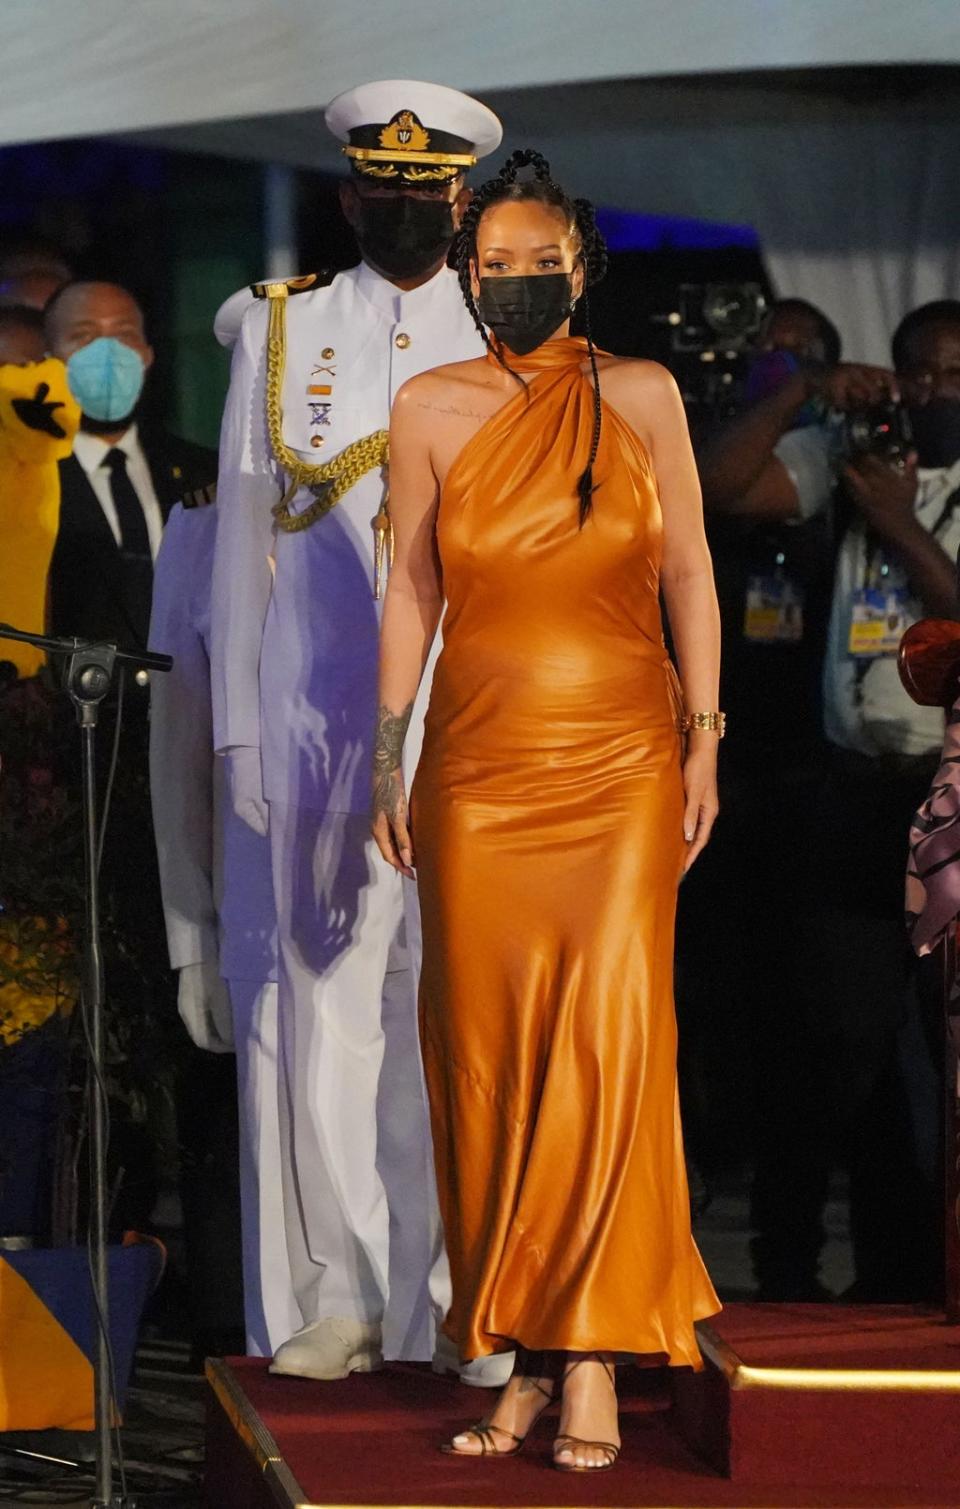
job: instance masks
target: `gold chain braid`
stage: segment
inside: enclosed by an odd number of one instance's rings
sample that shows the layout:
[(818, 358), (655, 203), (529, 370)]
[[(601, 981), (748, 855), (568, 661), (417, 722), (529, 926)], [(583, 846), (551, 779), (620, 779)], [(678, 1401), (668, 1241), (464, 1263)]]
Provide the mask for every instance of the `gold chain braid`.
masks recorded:
[[(334, 458), (321, 464), (303, 461), (286, 444), (283, 438), (282, 393), (286, 359), (286, 315), (287, 289), (284, 283), (267, 285), (267, 295), (270, 301), (267, 349), (266, 410), (269, 437), (274, 456), (289, 478), (288, 490), (272, 510), (277, 526), (288, 533), (304, 531), (331, 510), (345, 493), (369, 471), (386, 465), (388, 460), (388, 430), (382, 429), (349, 444)], [(314, 501), (299, 514), (291, 514), (289, 504), (301, 486), (321, 490)]]

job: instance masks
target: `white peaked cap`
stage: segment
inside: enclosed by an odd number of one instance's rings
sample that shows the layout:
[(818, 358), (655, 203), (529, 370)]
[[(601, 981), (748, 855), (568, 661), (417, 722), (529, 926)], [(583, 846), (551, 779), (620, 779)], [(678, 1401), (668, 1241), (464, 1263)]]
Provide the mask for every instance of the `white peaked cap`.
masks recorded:
[(341, 93), (327, 106), (325, 113), (326, 124), (333, 134), (343, 142), (350, 141), (350, 133), (364, 127), (386, 126), (401, 112), (410, 111), (427, 131), (456, 137), (472, 145), (474, 157), (481, 158), (494, 151), (501, 143), (503, 133), (499, 118), (487, 107), (462, 91), (430, 82), (403, 79), (374, 81), (356, 86)]

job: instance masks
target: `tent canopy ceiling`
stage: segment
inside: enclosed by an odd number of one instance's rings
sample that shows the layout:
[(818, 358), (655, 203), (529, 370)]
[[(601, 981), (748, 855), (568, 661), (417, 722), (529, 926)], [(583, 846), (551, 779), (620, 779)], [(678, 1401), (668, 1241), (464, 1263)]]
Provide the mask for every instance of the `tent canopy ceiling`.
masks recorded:
[[(955, 162), (960, 114), (960, 67), (911, 68), (875, 67), (784, 71), (660, 79), (623, 79), (485, 92), (484, 97), (505, 122), (504, 153), (514, 146), (534, 145), (547, 154), (557, 175), (570, 190), (622, 209), (754, 225), (763, 230), (766, 244), (776, 243), (778, 219), (792, 246), (831, 244), (837, 227), (813, 208), (801, 215), (799, 200), (808, 189), (837, 176), (863, 185), (865, 194), (887, 195), (883, 157), (926, 159), (932, 132), (943, 137), (944, 157)], [(342, 173), (340, 147), (324, 127), (321, 111), (305, 111), (134, 134), (132, 139), (148, 144)], [(877, 236), (876, 217), (871, 214), (844, 228), (846, 240)], [(769, 207), (771, 183), (782, 182), (783, 213), (778, 217), (763, 212), (758, 197)], [(896, 232), (897, 216), (889, 216), (886, 233)], [(906, 213), (902, 218), (905, 234), (911, 234)], [(890, 136), (886, 152), (877, 146)]]
[(484, 94), (586, 80), (851, 64), (960, 62), (956, 0), (687, 0), (487, 0), (483, 7), (470, 0), (363, 0), (169, 0), (161, 6), (154, 0), (6, 0), (0, 80), (0, 144), (145, 129), (316, 109), (342, 88), (362, 79), (422, 75)]

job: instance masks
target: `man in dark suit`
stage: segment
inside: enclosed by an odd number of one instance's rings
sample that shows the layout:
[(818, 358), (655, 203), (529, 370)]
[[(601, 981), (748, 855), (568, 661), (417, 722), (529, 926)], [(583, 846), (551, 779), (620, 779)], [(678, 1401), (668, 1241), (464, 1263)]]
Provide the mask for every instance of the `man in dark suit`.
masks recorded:
[[(45, 306), (47, 348), (66, 363), (69, 385), (83, 412), (72, 456), (61, 463), (61, 515), (51, 572), (52, 632), (108, 642), (130, 649), (147, 648), (155, 561), (167, 515), (184, 494), (205, 490), (216, 478), (217, 453), (173, 436), (138, 414), (141, 392), (153, 358), (139, 305), (127, 289), (105, 282), (69, 282)], [(182, 1039), (177, 1048), (177, 1107), (191, 1333), (196, 1355), (243, 1350), (235, 1079), (229, 1068)], [(117, 1003), (178, 1026), (165, 937), (149, 796), (147, 745), (149, 692), (127, 679), (116, 778), (101, 872), (110, 936), (123, 944), (110, 961), (109, 987)], [(152, 1150), (141, 1149), (138, 1172), (120, 1197), (128, 1212), (119, 1224), (142, 1225), (149, 1217)], [(137, 1163), (137, 1151), (124, 1144), (130, 1127), (118, 1126), (121, 1161)], [(103, 736), (99, 752), (106, 767), (112, 741)], [(111, 704), (104, 720), (108, 729), (117, 710)]]
[(140, 307), (129, 292), (116, 284), (72, 281), (59, 290), (45, 308), (47, 348), (67, 364), (69, 383), (84, 413), (72, 456), (61, 463), (61, 512), (59, 533), (51, 570), (52, 632), (110, 641), (127, 648), (146, 648), (151, 604), (153, 564), (169, 509), (188, 491), (207, 487), (216, 477), (216, 452), (170, 435), (161, 426), (138, 418), (139, 397), (153, 358)]

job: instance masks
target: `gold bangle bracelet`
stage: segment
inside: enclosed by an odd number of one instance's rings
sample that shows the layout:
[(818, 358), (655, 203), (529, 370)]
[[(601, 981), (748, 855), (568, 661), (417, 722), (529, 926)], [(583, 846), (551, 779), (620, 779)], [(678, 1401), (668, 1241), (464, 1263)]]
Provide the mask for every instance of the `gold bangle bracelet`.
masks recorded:
[(717, 733), (719, 738), (723, 738), (726, 730), (726, 714), (722, 712), (699, 712), (684, 715), (681, 725), (682, 732), (687, 732), (691, 730), (705, 730)]

